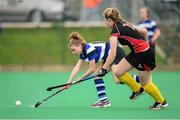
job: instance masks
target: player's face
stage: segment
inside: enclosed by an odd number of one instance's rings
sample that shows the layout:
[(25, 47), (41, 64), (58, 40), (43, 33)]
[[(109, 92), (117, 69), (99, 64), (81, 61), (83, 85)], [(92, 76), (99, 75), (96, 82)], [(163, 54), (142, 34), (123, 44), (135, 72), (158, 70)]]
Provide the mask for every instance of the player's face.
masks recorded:
[(109, 19), (105, 19), (105, 23), (106, 23), (108, 27), (113, 27), (114, 25), (114, 21), (112, 19), (108, 18)]
[(81, 45), (73, 45), (69, 48), (72, 50), (73, 54), (78, 55), (80, 55), (82, 51), (82, 49)]
[(140, 13), (140, 17), (142, 20), (146, 20), (148, 18), (148, 14), (146, 10), (146, 9), (141, 8), (139, 12), (140, 12), (139, 15)]

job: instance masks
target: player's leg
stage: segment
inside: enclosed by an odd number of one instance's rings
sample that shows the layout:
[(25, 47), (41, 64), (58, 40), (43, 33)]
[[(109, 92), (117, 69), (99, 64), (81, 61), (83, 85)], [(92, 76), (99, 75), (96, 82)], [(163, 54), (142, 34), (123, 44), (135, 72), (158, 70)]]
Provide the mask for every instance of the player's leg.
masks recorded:
[(135, 74), (131, 74), (132, 78), (138, 83), (140, 83), (140, 76), (139, 76)]
[[(129, 88), (130, 86), (130, 88), (132, 91), (132, 93), (130, 97), (128, 97), (132, 100), (138, 99), (136, 98), (145, 91), (144, 90), (141, 86), (140, 90), (136, 91), (136, 90), (133, 91), (134, 88), (133, 87), (134, 82), (135, 82), (137, 81), (133, 79), (132, 74), (131, 76), (128, 72), (126, 73), (123, 75), (121, 75), (123, 76), (119, 78), (113, 74), (114, 79), (116, 84), (120, 84), (127, 85)], [(132, 85), (130, 84), (129, 83), (132, 83)], [(113, 67), (112, 69), (114, 69)], [(128, 84), (127, 82), (128, 81)]]
[(141, 78), (141, 82), (144, 87), (144, 90), (156, 101), (154, 105), (149, 107), (149, 109), (155, 110), (163, 108), (168, 106), (168, 104), (164, 98), (161, 94), (161, 93), (156, 85), (152, 82), (151, 77), (151, 72), (149, 71), (139, 71), (139, 75)]
[(92, 108), (106, 107), (111, 106), (111, 103), (110, 103), (106, 94), (106, 91), (105, 84), (102, 78), (100, 77), (96, 77), (94, 81), (97, 93), (99, 100), (99, 101), (91, 105)]
[[(143, 89), (132, 77), (128, 72), (131, 68), (132, 70), (132, 67), (127, 61), (124, 57), (125, 57), (125, 53), (122, 48), (118, 47), (117, 46), (117, 51), (115, 60), (113, 61), (113, 65), (111, 66), (112, 72), (115, 75), (113, 76), (117, 76), (115, 78), (115, 82), (118, 83), (123, 83), (127, 85), (133, 92), (133, 93), (130, 97), (131, 100), (136, 99), (138, 96), (139, 95), (134, 93), (139, 93), (140, 90)], [(116, 71), (120, 72), (119, 76), (116, 75)]]
[(115, 76), (114, 72), (113, 74), (114, 69), (113, 71), (114, 67), (112, 65), (111, 67), (112, 71), (112, 75), (115, 83), (118, 84), (125, 84), (121, 82), (117, 77), (118, 76)]
[(129, 87), (133, 92), (133, 93), (130, 97), (131, 100), (133, 100), (137, 98), (143, 91), (143, 89), (140, 84), (137, 83), (132, 77), (129, 73), (126, 73), (133, 68), (124, 57), (119, 63), (118, 65), (115, 65), (113, 69), (112, 68), (113, 72), (118, 79)]
[[(113, 73), (113, 71), (116, 71), (114, 70), (116, 65), (118, 65), (121, 60), (126, 56), (124, 50), (120, 47), (118, 45), (117, 50), (116, 57), (113, 62), (112, 67), (111, 65), (112, 73)], [(125, 73), (123, 77), (122, 75), (122, 78), (118, 78), (113, 74), (113, 78), (114, 76), (115, 83), (119, 84), (121, 84), (119, 83), (124, 84), (122, 81), (124, 81), (120, 79), (124, 78), (122, 79), (127, 79), (125, 78), (130, 79), (132, 79), (132, 77), (130, 77), (129, 73), (126, 73), (126, 75)], [(140, 77), (136, 76), (134, 80), (139, 81), (138, 77), (139, 78)]]
[(116, 74), (113, 73), (114, 70), (115, 72), (115, 69), (116, 65), (112, 65), (111, 68), (112, 69), (112, 75), (114, 79), (114, 82), (117, 84), (125, 84), (121, 81), (125, 81), (123, 79), (127, 78), (132, 79), (137, 82), (139, 83), (140, 81), (140, 79), (138, 75), (137, 75), (126, 73), (120, 78), (116, 78), (118, 77), (114, 75)]
[(139, 77), (140, 75), (142, 85), (144, 86), (144, 90), (156, 101), (154, 105), (149, 107), (151, 108), (149, 109), (160, 109), (168, 106), (167, 102), (165, 100), (161, 94), (158, 88), (152, 81), (151, 76), (151, 72), (149, 71), (151, 71), (156, 67), (155, 54), (151, 47), (150, 49), (145, 52), (139, 54), (139, 56), (143, 61), (140, 62), (140, 64), (142, 67), (142, 68), (139, 72)]

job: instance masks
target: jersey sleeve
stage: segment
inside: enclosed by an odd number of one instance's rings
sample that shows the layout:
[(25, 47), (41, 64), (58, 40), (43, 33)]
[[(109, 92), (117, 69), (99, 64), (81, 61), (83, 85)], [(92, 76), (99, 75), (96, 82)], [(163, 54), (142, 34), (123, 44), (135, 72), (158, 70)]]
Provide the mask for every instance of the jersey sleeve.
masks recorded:
[(157, 28), (158, 29), (157, 25), (155, 21), (153, 21), (152, 24), (152, 29), (154, 32)]
[(93, 47), (91, 47), (87, 49), (86, 54), (88, 60), (91, 61), (95, 59), (96, 59), (97, 55), (98, 56), (96, 52), (96, 49)]
[(119, 37), (120, 35), (120, 34), (117, 28), (114, 26), (110, 34), (110, 38), (112, 36)]
[(80, 54), (79, 59), (84, 60), (83, 54)]

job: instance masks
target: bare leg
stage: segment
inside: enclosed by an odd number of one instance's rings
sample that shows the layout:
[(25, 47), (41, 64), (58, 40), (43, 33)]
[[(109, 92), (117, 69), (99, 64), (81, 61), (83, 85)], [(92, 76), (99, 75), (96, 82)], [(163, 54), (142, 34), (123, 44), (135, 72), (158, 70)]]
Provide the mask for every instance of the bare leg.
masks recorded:
[(132, 69), (133, 68), (124, 57), (119, 63), (120, 64), (116, 65), (115, 69), (114, 67), (114, 72), (115, 76), (119, 78), (121, 76)]
[(141, 82), (141, 85), (144, 86), (148, 84), (151, 80), (151, 71), (138, 71), (139, 75), (139, 76), (141, 79), (140, 78)]
[(113, 72), (118, 80), (119, 81), (120, 81), (128, 86), (133, 92), (133, 93), (130, 97), (130, 99), (134, 100), (135, 99), (138, 97), (140, 92), (141, 88), (140, 84), (137, 83), (128, 72), (130, 70), (133, 68), (128, 62), (125, 58), (123, 58), (116, 67), (113, 68)]
[(116, 77), (114, 73), (117, 66), (118, 65), (112, 65), (111, 68), (113, 77), (116, 84), (120, 84), (120, 80)]
[[(149, 71), (139, 71), (139, 74), (141, 78), (141, 82), (143, 87), (144, 87), (144, 89), (146, 92), (147, 93), (158, 103), (163, 103), (165, 100), (163, 96), (162, 96), (160, 91), (156, 85), (152, 82), (151, 77), (151, 72)], [(156, 106), (151, 106), (150, 109), (156, 109), (161, 109), (162, 106), (159, 108), (158, 107), (156, 108)]]

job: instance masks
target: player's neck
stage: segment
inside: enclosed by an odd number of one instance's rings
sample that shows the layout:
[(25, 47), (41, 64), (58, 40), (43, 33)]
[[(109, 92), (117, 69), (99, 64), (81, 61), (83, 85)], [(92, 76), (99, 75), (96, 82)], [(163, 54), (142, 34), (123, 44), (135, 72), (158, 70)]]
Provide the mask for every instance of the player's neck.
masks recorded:
[(141, 21), (145, 21), (149, 19), (147, 18), (142, 18)]

